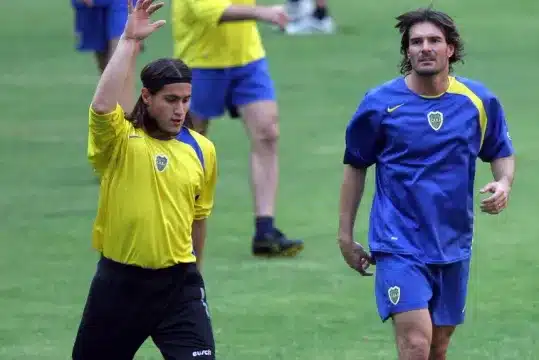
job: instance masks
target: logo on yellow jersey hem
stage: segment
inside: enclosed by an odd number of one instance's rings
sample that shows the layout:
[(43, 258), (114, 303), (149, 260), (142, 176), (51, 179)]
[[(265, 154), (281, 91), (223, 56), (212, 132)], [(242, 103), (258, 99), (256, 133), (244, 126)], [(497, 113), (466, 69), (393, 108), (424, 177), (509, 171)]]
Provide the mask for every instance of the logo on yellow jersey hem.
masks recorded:
[(164, 171), (168, 164), (168, 158), (166, 155), (160, 154), (158, 155), (156, 155), (155, 160), (156, 169), (160, 172)]

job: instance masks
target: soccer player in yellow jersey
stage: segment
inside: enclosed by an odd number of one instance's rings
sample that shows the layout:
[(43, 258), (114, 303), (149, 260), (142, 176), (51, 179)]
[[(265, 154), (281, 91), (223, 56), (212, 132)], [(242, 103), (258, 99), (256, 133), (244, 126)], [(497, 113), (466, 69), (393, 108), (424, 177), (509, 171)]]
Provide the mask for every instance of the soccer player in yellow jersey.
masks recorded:
[(129, 17), (122, 37), (98, 84), (89, 112), (89, 130), (88, 153), (90, 162), (101, 178), (98, 211), (93, 230), (93, 245), (101, 255), (97, 266), (72, 352), (74, 360), (131, 360), (145, 340), (150, 336), (166, 360), (182, 360), (195, 357), (202, 360), (213, 360), (215, 351), (213, 332), (206, 301), (204, 282), (199, 270), (205, 237), (206, 221), (213, 207), (216, 178), (216, 154), (213, 144), (201, 135), (183, 126), (190, 105), (191, 91), (191, 71), (182, 61), (171, 59), (159, 59), (145, 66), (141, 73), (143, 89), (133, 111), (127, 117), (118, 103), (126, 80), (133, 71), (135, 59), (141, 41), (162, 25), (165, 21), (149, 22), (149, 16), (164, 4), (152, 4), (153, 0), (139, 0), (134, 11)]
[(253, 188), (255, 211), (255, 228), (252, 245), (253, 255), (266, 256), (293, 256), (303, 249), (303, 241), (288, 239), (274, 224), (274, 217), (278, 178), (277, 140), (279, 135), (278, 124), (278, 111), (273, 84), (269, 72), (256, 20), (264, 21), (278, 25), (283, 29), (287, 22), (287, 16), (283, 6), (256, 6), (254, 0), (174, 0), (172, 11), (174, 46), (175, 57), (184, 60), (193, 70), (193, 90), (191, 107), (194, 129), (203, 134), (207, 133), (209, 120), (223, 115), (227, 109), (232, 117), (241, 117), (251, 140), (251, 183)]

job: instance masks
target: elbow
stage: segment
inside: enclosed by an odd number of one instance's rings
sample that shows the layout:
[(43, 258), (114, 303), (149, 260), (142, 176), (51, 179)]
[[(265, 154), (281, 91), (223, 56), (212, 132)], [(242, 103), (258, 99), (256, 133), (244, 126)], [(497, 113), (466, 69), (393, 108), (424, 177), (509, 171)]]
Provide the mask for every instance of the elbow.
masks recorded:
[(94, 100), (91, 105), (91, 108), (93, 112), (97, 114), (102, 115), (108, 114), (114, 111), (117, 104), (113, 104), (107, 101), (104, 101)]

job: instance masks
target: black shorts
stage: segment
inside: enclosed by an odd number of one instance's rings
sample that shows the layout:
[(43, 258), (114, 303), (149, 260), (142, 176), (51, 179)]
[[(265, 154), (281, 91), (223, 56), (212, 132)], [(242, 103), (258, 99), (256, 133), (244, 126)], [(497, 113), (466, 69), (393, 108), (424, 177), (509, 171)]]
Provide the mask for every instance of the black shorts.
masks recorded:
[(215, 360), (215, 345), (208, 307), (206, 301), (204, 282), (194, 263), (180, 264), (166, 269), (152, 270), (118, 263), (102, 257), (98, 263), (97, 270), (92, 282), (72, 352), (72, 360), (132, 360), (137, 351), (147, 338), (151, 338), (166, 360), (183, 360), (187, 359), (206, 360)]

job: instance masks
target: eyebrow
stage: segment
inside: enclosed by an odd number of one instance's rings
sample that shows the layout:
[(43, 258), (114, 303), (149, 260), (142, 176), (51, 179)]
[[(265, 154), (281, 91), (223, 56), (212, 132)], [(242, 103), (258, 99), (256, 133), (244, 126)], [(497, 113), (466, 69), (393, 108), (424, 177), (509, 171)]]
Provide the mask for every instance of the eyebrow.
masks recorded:
[(410, 39), (411, 40), (425, 38), (443, 38), (443, 36), (441, 35), (437, 35), (432, 34), (428, 35), (421, 35), (411, 36)]

